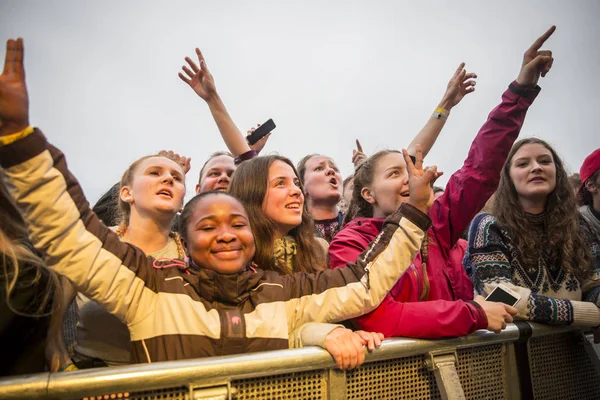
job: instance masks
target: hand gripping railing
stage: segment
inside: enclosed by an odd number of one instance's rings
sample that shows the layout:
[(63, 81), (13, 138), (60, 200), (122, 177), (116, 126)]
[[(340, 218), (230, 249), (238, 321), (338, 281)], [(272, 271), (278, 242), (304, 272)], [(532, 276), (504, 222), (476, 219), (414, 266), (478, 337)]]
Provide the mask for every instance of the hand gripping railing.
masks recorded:
[[(468, 336), (439, 340), (424, 340), (397, 338), (385, 340), (381, 347), (368, 355), (364, 366), (352, 371), (338, 371), (328, 352), (316, 347), (191, 360), (156, 363), (58, 373), (47, 373), (0, 379), (0, 399), (39, 399), (43, 398), (72, 399), (96, 396), (117, 398), (125, 393), (133, 399), (272, 399), (311, 399), (315, 398), (346, 399), (379, 398), (428, 399), (482, 398), (519, 399), (524, 388), (531, 391), (533, 398), (561, 398), (563, 391), (581, 391), (575, 398), (600, 398), (600, 372), (596, 368), (598, 361), (597, 349), (578, 332), (567, 327), (552, 327), (536, 324), (520, 323), (528, 329), (511, 324), (500, 334), (480, 330)], [(524, 344), (524, 354), (517, 354), (518, 343)], [(567, 367), (573, 370), (560, 372)]]

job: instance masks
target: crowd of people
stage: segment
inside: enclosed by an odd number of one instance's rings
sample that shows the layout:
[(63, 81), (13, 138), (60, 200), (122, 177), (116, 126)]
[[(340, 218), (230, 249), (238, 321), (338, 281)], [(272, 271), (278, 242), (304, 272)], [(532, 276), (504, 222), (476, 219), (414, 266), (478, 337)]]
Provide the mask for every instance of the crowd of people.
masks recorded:
[[(329, 351), (340, 369), (356, 368), (386, 337), (442, 338), (463, 336), (482, 328), (498, 333), (515, 319), (590, 328), (600, 327), (600, 148), (584, 159), (575, 188), (557, 152), (544, 139), (532, 138), (517, 140), (529, 109), (540, 92), (538, 81), (552, 70), (553, 52), (541, 48), (556, 30), (552, 26), (525, 51), (519, 74), (504, 93), (473, 140), (463, 166), (451, 175), (444, 189), (433, 185), (442, 172), (423, 165), (455, 106), (474, 90), (477, 76), (460, 63), (428, 121), (403, 150), (389, 149), (366, 156), (359, 142), (352, 156), (354, 174), (343, 179), (333, 158), (317, 153), (304, 156), (296, 165), (283, 155), (260, 155), (270, 135), (251, 145), (229, 115), (201, 51), (196, 49), (197, 61), (187, 57), (179, 77), (206, 103), (226, 147), (212, 154), (201, 169), (194, 198), (183, 204), (191, 159), (168, 150), (136, 159), (92, 209), (66, 162), (64, 153), (50, 144), (41, 130), (30, 125), (22, 39), (8, 40), (3, 73), (0, 79), (0, 247), (2, 270), (0, 276), (0, 334), (3, 354), (0, 376), (193, 358), (316, 345)], [(521, 295), (515, 306), (485, 299), (500, 283)], [(68, 340), (64, 332), (75, 332), (75, 340)]]

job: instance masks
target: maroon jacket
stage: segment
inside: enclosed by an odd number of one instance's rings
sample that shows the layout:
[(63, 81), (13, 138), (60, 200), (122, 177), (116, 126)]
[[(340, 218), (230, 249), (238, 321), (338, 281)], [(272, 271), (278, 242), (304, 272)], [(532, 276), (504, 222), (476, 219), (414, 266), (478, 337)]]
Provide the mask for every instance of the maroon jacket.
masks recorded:
[[(433, 338), (461, 336), (487, 327), (487, 318), (482, 308), (473, 301), (473, 286), (462, 265), (462, 260), (466, 250), (466, 243), (460, 239), (461, 235), (497, 188), (502, 167), (511, 148), (523, 124), (527, 110), (539, 92), (539, 87), (527, 90), (513, 82), (503, 95), (501, 104), (494, 109), (474, 140), (464, 165), (450, 177), (443, 195), (435, 201), (428, 213), (433, 222), (428, 234), (428, 260), (424, 277), (420, 253), (376, 310), (352, 321), (356, 326), (364, 330), (382, 332), (386, 337), (403, 336), (421, 338)], [(329, 247), (329, 260), (331, 269), (356, 260), (358, 256), (381, 231), (383, 219), (373, 218), (357, 218), (345, 226), (334, 238)]]

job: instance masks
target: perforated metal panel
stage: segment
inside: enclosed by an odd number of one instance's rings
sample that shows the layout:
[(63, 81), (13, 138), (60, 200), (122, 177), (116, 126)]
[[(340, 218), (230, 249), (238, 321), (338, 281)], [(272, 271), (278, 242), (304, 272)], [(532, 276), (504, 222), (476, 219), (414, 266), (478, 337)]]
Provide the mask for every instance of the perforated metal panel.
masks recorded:
[(600, 377), (596, 372), (591, 361), (582, 344), (583, 338), (578, 334), (565, 334), (546, 336), (532, 339), (528, 342), (530, 366), (534, 396), (539, 399), (600, 399)]
[(325, 374), (325, 370), (318, 370), (299, 373), (269, 376), (270, 377), (248, 379), (233, 381), (230, 385), (237, 390), (236, 400), (255, 399), (271, 399), (275, 400), (292, 399), (297, 399), (302, 400), (326, 398)]
[(176, 387), (172, 388), (168, 388), (152, 390), (127, 393), (116, 393), (99, 395), (99, 394), (89, 397), (84, 397), (84, 400), (107, 400), (111, 399), (120, 400), (120, 399), (127, 400), (187, 400), (189, 399), (187, 387)]
[(457, 371), (466, 399), (504, 399), (509, 397), (506, 392), (505, 359), (505, 349), (503, 345), (488, 345), (480, 347), (466, 349), (458, 351), (458, 361)]
[(347, 373), (347, 399), (441, 399), (435, 381), (433, 374), (426, 369), (424, 356), (413, 356), (409, 357), (366, 364), (357, 369)]

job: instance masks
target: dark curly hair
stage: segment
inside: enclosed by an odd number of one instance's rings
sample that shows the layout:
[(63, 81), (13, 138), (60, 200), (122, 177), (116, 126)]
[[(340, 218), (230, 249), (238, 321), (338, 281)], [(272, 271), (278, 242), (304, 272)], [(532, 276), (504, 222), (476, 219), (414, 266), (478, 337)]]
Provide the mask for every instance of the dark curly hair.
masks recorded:
[[(502, 169), (499, 186), (496, 192), (493, 208), (493, 213), (501, 226), (506, 229), (519, 253), (521, 262), (530, 267), (537, 267), (539, 263), (539, 258), (545, 246), (549, 251), (551, 259), (561, 260), (562, 268), (582, 279), (590, 277), (592, 273), (592, 258), (589, 250), (585, 243), (575, 196), (562, 161), (554, 149), (545, 141), (535, 138), (528, 138), (516, 142), (513, 146)], [(547, 242), (543, 243), (538, 234), (534, 232), (520, 203), (517, 191), (510, 177), (510, 167), (515, 154), (523, 145), (538, 144), (543, 146), (551, 152), (556, 171), (556, 184), (554, 189), (546, 198), (544, 218), (544, 224), (547, 234)]]

